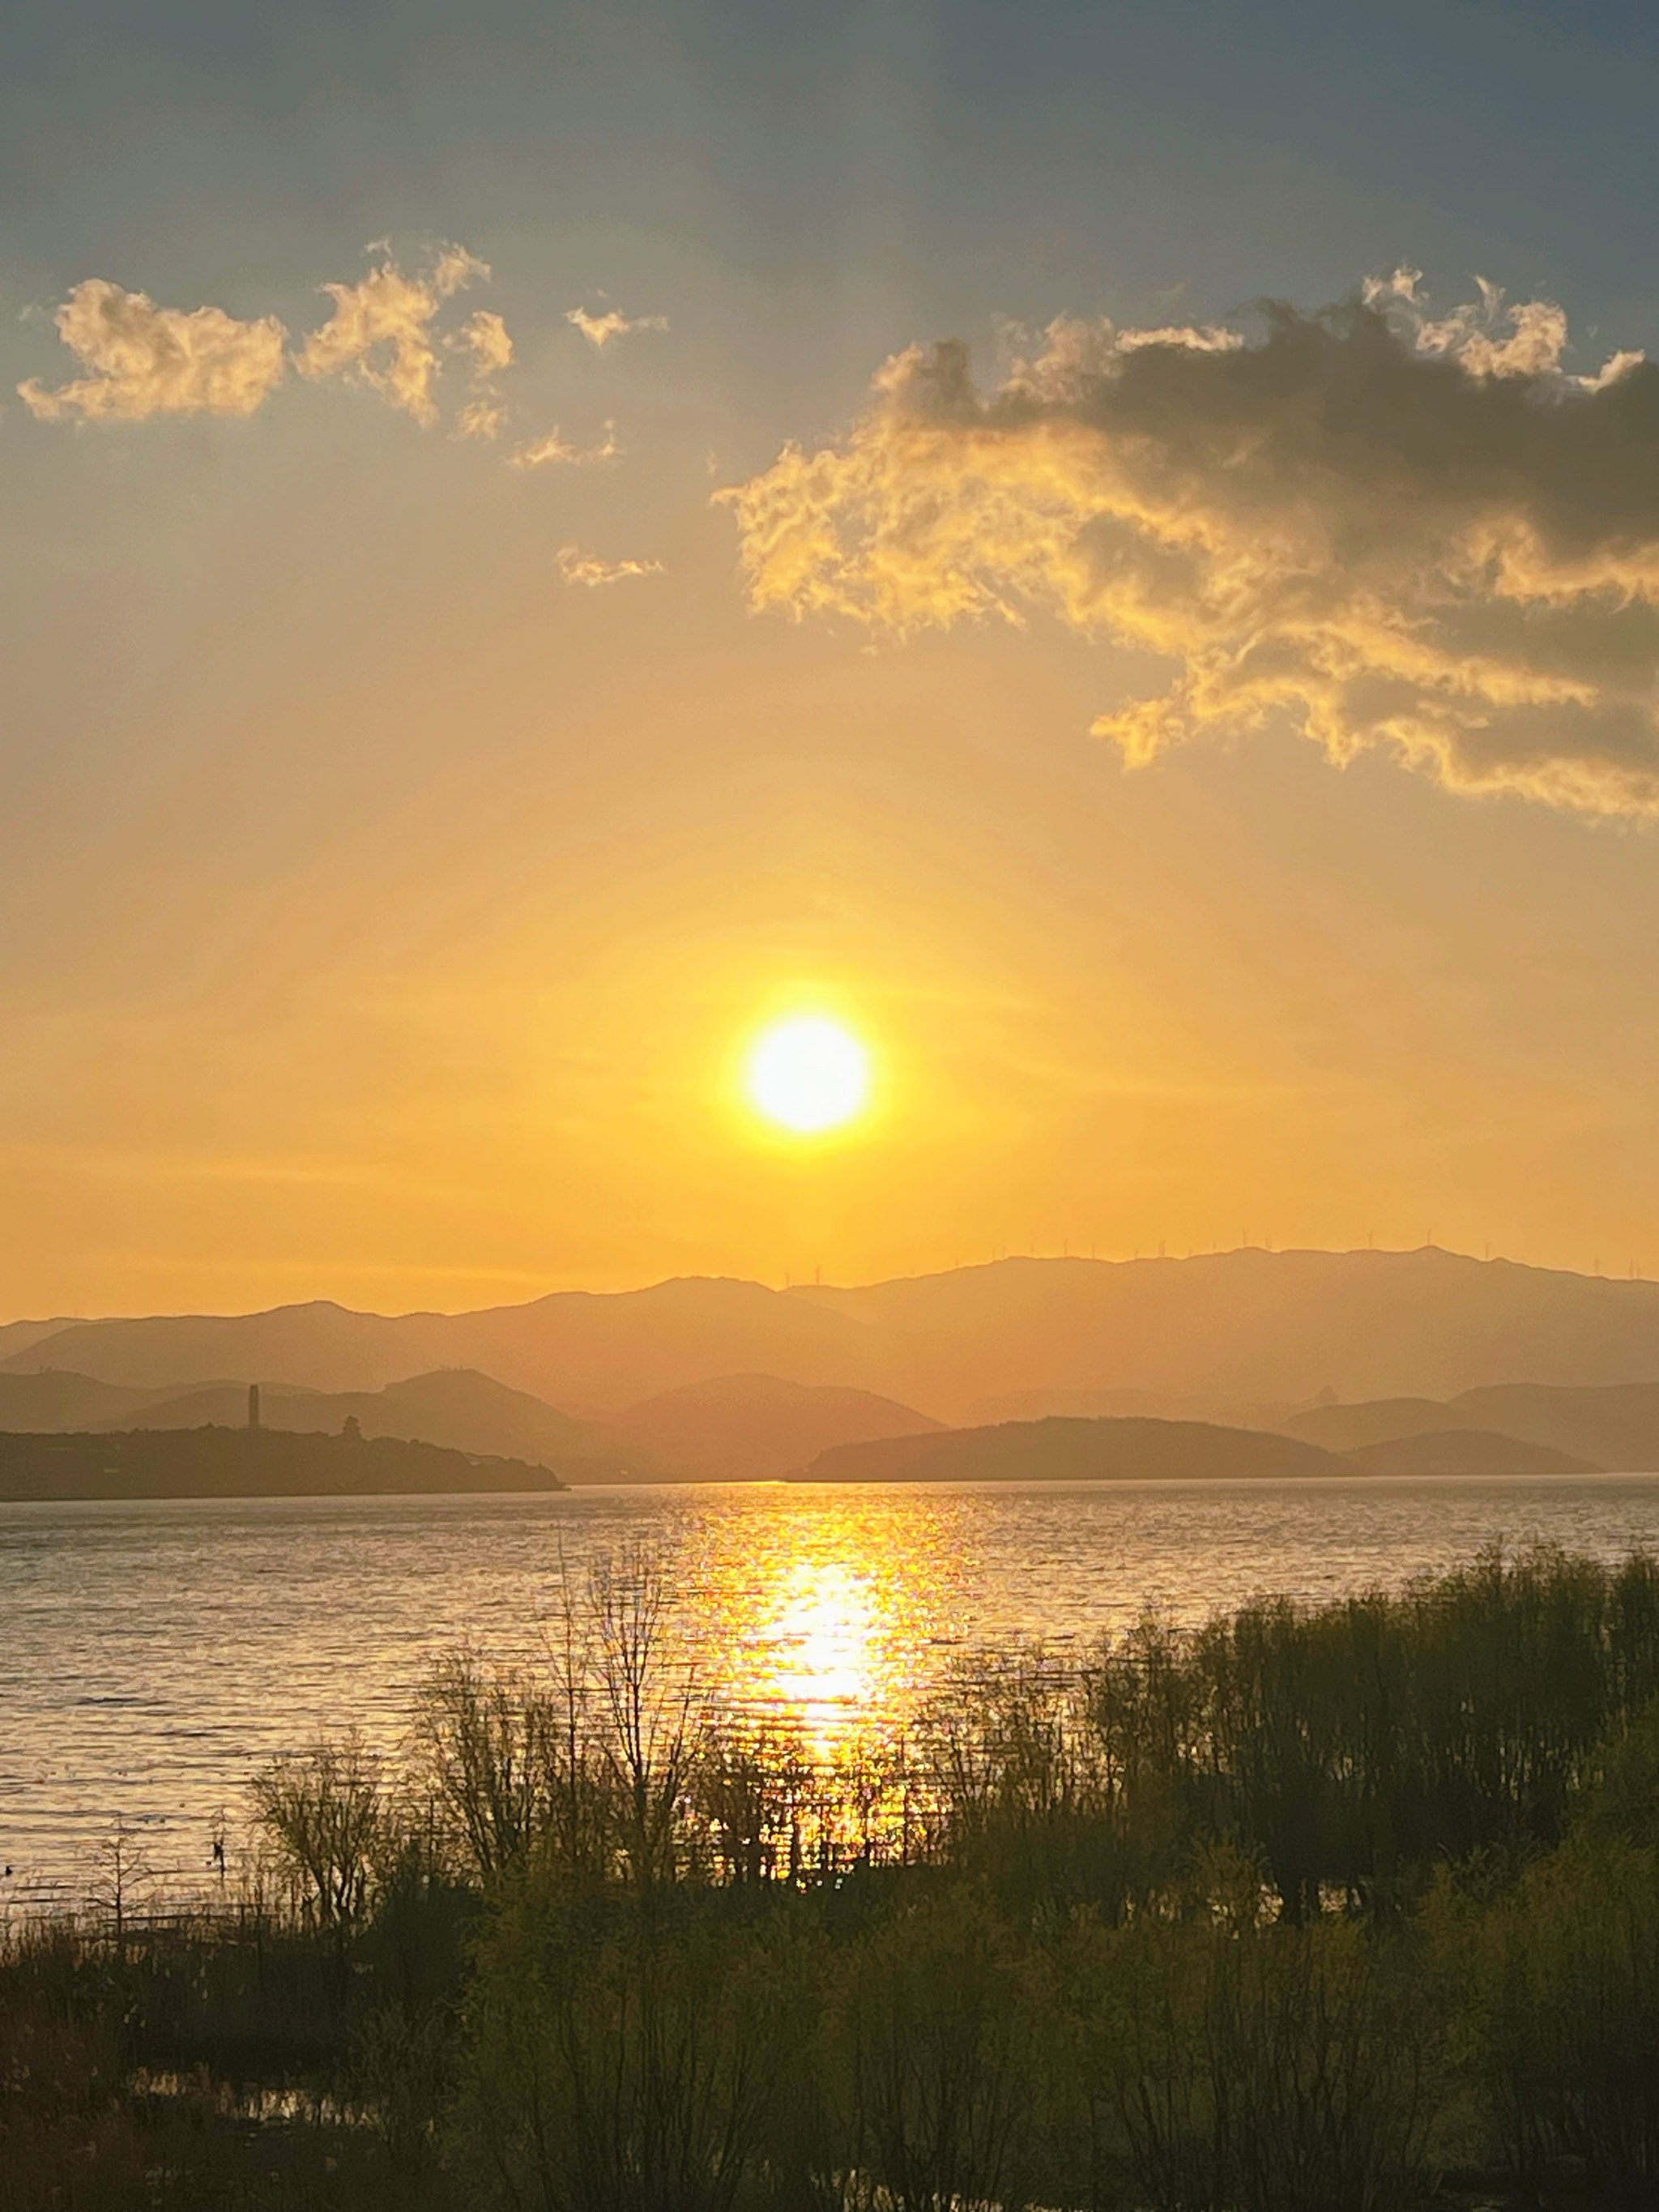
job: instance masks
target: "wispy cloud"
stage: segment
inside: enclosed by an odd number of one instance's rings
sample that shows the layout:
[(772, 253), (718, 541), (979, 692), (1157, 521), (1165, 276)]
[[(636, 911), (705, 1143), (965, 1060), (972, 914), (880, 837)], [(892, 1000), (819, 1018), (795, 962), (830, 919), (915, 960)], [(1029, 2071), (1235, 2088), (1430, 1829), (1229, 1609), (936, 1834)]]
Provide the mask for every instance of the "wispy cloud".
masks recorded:
[(588, 448), (577, 447), (564, 438), (556, 425), (545, 434), (522, 445), (507, 456), (511, 466), (531, 471), (550, 465), (583, 465), (607, 461), (617, 458), (622, 450), (614, 422), (606, 421), (599, 443)]
[(490, 310), (478, 310), (449, 341), (453, 349), (471, 356), (470, 396), (458, 416), (457, 428), (461, 436), (489, 439), (498, 436), (507, 419), (498, 393), (498, 380), (514, 361), (514, 344), (502, 317)]
[[(459, 289), (489, 275), (488, 265), (462, 246), (442, 247), (424, 273), (406, 274), (388, 252), (356, 284), (329, 283), (321, 288), (334, 304), (329, 320), (309, 337), (296, 358), (301, 373), (313, 380), (345, 374), (367, 384), (424, 426), (430, 427), (438, 418), (435, 389), (441, 367), (440, 343), (433, 328), (445, 301)], [(507, 335), (497, 317), (475, 318), (471, 331), (485, 319)], [(474, 347), (496, 343), (489, 334), (475, 335)]]
[(595, 587), (663, 573), (663, 564), (658, 560), (626, 559), (611, 562), (584, 551), (574, 544), (560, 547), (556, 557), (559, 572), (567, 584)]
[(670, 327), (667, 316), (630, 317), (615, 308), (595, 315), (580, 307), (567, 312), (566, 319), (596, 349), (602, 349), (617, 338), (646, 331), (665, 331)]
[(811, 453), (790, 446), (765, 472), (730, 492), (752, 605), (842, 618), (896, 635), (988, 616), (1024, 624), (1034, 609), (1169, 658), (1176, 673), (1166, 692), (1111, 708), (1093, 726), (1137, 764), (1203, 732), (1246, 732), (1285, 717), (1338, 762), (1380, 746), (1460, 792), (1506, 791), (1595, 812), (1659, 813), (1659, 372), (1628, 352), (1585, 373), (1569, 368), (1567, 319), (1553, 301), (1506, 302), (1494, 287), (1443, 317), (1433, 314), (1414, 271), (1374, 281), (1354, 301), (1313, 317), (1270, 306), (1249, 343), (1230, 331), (1132, 331), (1062, 319), (998, 384), (981, 388), (959, 343), (912, 348), (885, 364), (867, 410), (844, 440)]
[(17, 386), (26, 406), (37, 419), (137, 422), (158, 416), (215, 415), (246, 417), (257, 410), (286, 373), (286, 331), (275, 317), (242, 322), (211, 305), (188, 311), (160, 307), (147, 295), (96, 277), (77, 284), (53, 316), (58, 332), (87, 374), (53, 389), (32, 378)]

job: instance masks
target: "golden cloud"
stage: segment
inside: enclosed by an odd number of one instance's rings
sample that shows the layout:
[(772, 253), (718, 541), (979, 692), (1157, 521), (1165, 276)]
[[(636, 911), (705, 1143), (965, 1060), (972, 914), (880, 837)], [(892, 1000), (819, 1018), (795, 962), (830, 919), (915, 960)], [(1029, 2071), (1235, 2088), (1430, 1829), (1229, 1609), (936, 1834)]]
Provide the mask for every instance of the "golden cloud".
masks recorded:
[[(289, 364), (288, 331), (275, 317), (240, 322), (215, 306), (187, 310), (158, 307), (150, 298), (100, 278), (76, 285), (54, 315), (55, 328), (88, 374), (55, 389), (31, 379), (17, 388), (37, 419), (138, 422), (160, 415), (252, 415), (283, 379)], [(327, 323), (305, 340), (294, 359), (307, 377), (350, 376), (368, 384), (426, 427), (438, 420), (436, 390), (445, 354), (463, 355), (469, 362), (468, 395), (455, 420), (462, 436), (495, 437), (507, 422), (496, 384), (514, 359), (513, 342), (501, 315), (480, 309), (457, 331), (441, 334), (435, 324), (446, 301), (466, 285), (489, 274), (487, 265), (464, 248), (447, 246), (422, 274), (407, 275), (386, 251), (361, 282), (323, 286), (333, 304)]]
[(53, 317), (59, 336), (88, 372), (82, 378), (52, 389), (32, 379), (17, 386), (27, 408), (39, 419), (137, 422), (163, 415), (249, 416), (257, 410), (285, 374), (286, 331), (274, 317), (241, 322), (213, 306), (186, 311), (158, 307), (148, 295), (95, 277), (76, 285)]
[(511, 365), (514, 356), (514, 344), (502, 318), (492, 311), (477, 310), (455, 337), (456, 346), (472, 355), (474, 378), (488, 381), (492, 380)]
[[(424, 274), (408, 276), (388, 253), (356, 284), (327, 283), (322, 289), (334, 304), (329, 320), (309, 337), (297, 357), (301, 374), (315, 380), (344, 374), (366, 383), (425, 427), (438, 420), (435, 389), (441, 368), (440, 342), (433, 326), (446, 300), (473, 281), (489, 278), (489, 267), (464, 247), (443, 247)], [(506, 344), (501, 367), (511, 358), (511, 343), (498, 316), (476, 316), (459, 341), (484, 362)]]
[(1566, 370), (1567, 319), (1548, 301), (1506, 305), (1497, 289), (1437, 319), (1413, 270), (1400, 270), (1348, 304), (1311, 317), (1269, 306), (1256, 337), (1201, 330), (1121, 331), (1062, 319), (994, 386), (980, 388), (960, 343), (908, 349), (878, 374), (870, 406), (843, 441), (811, 453), (792, 445), (761, 475), (729, 492), (754, 607), (839, 617), (896, 636), (988, 616), (1023, 625), (1035, 611), (1170, 659), (1176, 672), (1167, 691), (1109, 709), (1093, 726), (1137, 764), (1196, 736), (1289, 720), (1337, 763), (1379, 746), (1459, 792), (1509, 792), (1599, 814), (1659, 813), (1659, 368), (1622, 353), (1590, 375)]
[(457, 418), (457, 431), (462, 437), (493, 439), (504, 428), (507, 416), (497, 395), (497, 380), (514, 359), (513, 342), (501, 317), (490, 310), (478, 310), (450, 341), (455, 349), (471, 355), (471, 395)]

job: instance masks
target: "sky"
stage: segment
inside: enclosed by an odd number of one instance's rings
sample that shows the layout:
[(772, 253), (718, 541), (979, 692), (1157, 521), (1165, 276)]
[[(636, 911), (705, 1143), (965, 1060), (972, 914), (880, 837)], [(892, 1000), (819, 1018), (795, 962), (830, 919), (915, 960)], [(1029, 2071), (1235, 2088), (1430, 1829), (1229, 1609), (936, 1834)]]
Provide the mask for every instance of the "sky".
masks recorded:
[[(389, 1310), (467, 1306), (692, 1273), (857, 1280), (1026, 1252), (1436, 1243), (1562, 1267), (1659, 1269), (1659, 371), (1650, 228), (1659, 21), (1613, 5), (871, 4), (97, 6), (73, 0), (0, 24), (0, 1314), (238, 1310), (314, 1296)], [(875, 1109), (834, 1143), (769, 1136), (735, 1100), (741, 1054), (771, 1018), (809, 1010), (842, 1019), (872, 1051)]]

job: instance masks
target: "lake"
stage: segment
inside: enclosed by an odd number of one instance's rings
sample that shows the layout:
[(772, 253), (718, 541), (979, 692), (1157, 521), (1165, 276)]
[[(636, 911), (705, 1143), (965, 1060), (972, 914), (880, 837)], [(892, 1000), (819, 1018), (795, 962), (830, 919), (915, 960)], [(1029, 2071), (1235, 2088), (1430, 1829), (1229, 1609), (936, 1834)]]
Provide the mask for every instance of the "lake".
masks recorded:
[(0, 1908), (76, 1898), (87, 1887), (98, 1842), (118, 1817), (137, 1825), (156, 1875), (177, 1886), (204, 1878), (216, 1814), (239, 1820), (246, 1776), (264, 1759), (355, 1723), (374, 1744), (395, 1749), (431, 1655), (464, 1640), (502, 1659), (532, 1659), (560, 1596), (561, 1574), (640, 1536), (660, 1546), (680, 1600), (683, 1630), (703, 1680), (728, 1704), (787, 1719), (821, 1747), (899, 1718), (954, 1656), (1016, 1635), (1079, 1644), (1130, 1622), (1148, 1605), (1183, 1623), (1267, 1590), (1314, 1601), (1461, 1563), (1489, 1541), (1550, 1540), (1608, 1558), (1659, 1543), (1659, 1475), (1549, 1480), (817, 1486), (766, 1484), (588, 1489), (549, 1497), (352, 1498), (0, 1505), (0, 1626), (5, 1636), (0, 1763)]

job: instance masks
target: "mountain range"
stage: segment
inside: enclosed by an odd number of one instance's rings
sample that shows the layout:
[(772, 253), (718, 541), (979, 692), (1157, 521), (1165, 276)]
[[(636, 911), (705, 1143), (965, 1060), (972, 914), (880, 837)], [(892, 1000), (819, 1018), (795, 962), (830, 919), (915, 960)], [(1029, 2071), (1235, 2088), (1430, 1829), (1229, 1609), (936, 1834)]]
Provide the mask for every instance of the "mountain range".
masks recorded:
[(1000, 1424), (832, 1448), (820, 1454), (798, 1479), (808, 1481), (1039, 1481), (1306, 1478), (1352, 1474), (1342, 1455), (1283, 1435), (1197, 1422), (1151, 1419), (1047, 1416), (1034, 1421)]
[(1520, 1381), (1574, 1386), (1659, 1382), (1659, 1285), (1484, 1261), (1426, 1247), (1413, 1252), (1240, 1251), (1171, 1260), (1018, 1259), (854, 1288), (799, 1285), (784, 1291), (732, 1279), (681, 1278), (630, 1292), (561, 1291), (525, 1304), (455, 1314), (369, 1315), (322, 1301), (238, 1316), (167, 1316), (13, 1324), (0, 1342), (0, 1372), (53, 1368), (144, 1389), (244, 1375), (326, 1391), (371, 1391), (441, 1367), (470, 1367), (580, 1417), (611, 1419), (663, 1392), (737, 1373), (867, 1390), (952, 1424), (991, 1418), (1018, 1394), (1140, 1392), (1155, 1398), (1293, 1408), (1328, 1390), (1345, 1401), (1407, 1395), (1446, 1400), (1473, 1389)]
[(1335, 1451), (1469, 1430), (1496, 1432), (1595, 1467), (1659, 1466), (1659, 1285), (1477, 1260), (1429, 1246), (1413, 1252), (1238, 1251), (1182, 1259), (1112, 1261), (1021, 1259), (861, 1286), (800, 1285), (783, 1291), (733, 1279), (684, 1278), (622, 1293), (560, 1291), (527, 1304), (456, 1314), (379, 1316), (320, 1301), (253, 1314), (18, 1322), (0, 1327), (0, 1429), (174, 1425), (244, 1419), (246, 1381), (263, 1383), (270, 1425), (337, 1429), (349, 1415), (369, 1435), (414, 1434), (459, 1449), (635, 1474), (756, 1475), (797, 1471), (824, 1449), (1046, 1416), (1200, 1421), (1276, 1431)]
[(1445, 1401), (1411, 1397), (1312, 1407), (1290, 1416), (1280, 1425), (1287, 1433), (1337, 1451), (1385, 1446), (1427, 1433), (1496, 1431), (1536, 1446), (1567, 1454), (1605, 1470), (1637, 1471), (1659, 1468), (1659, 1383), (1631, 1383), (1589, 1388), (1532, 1383), (1515, 1383), (1473, 1389)]

